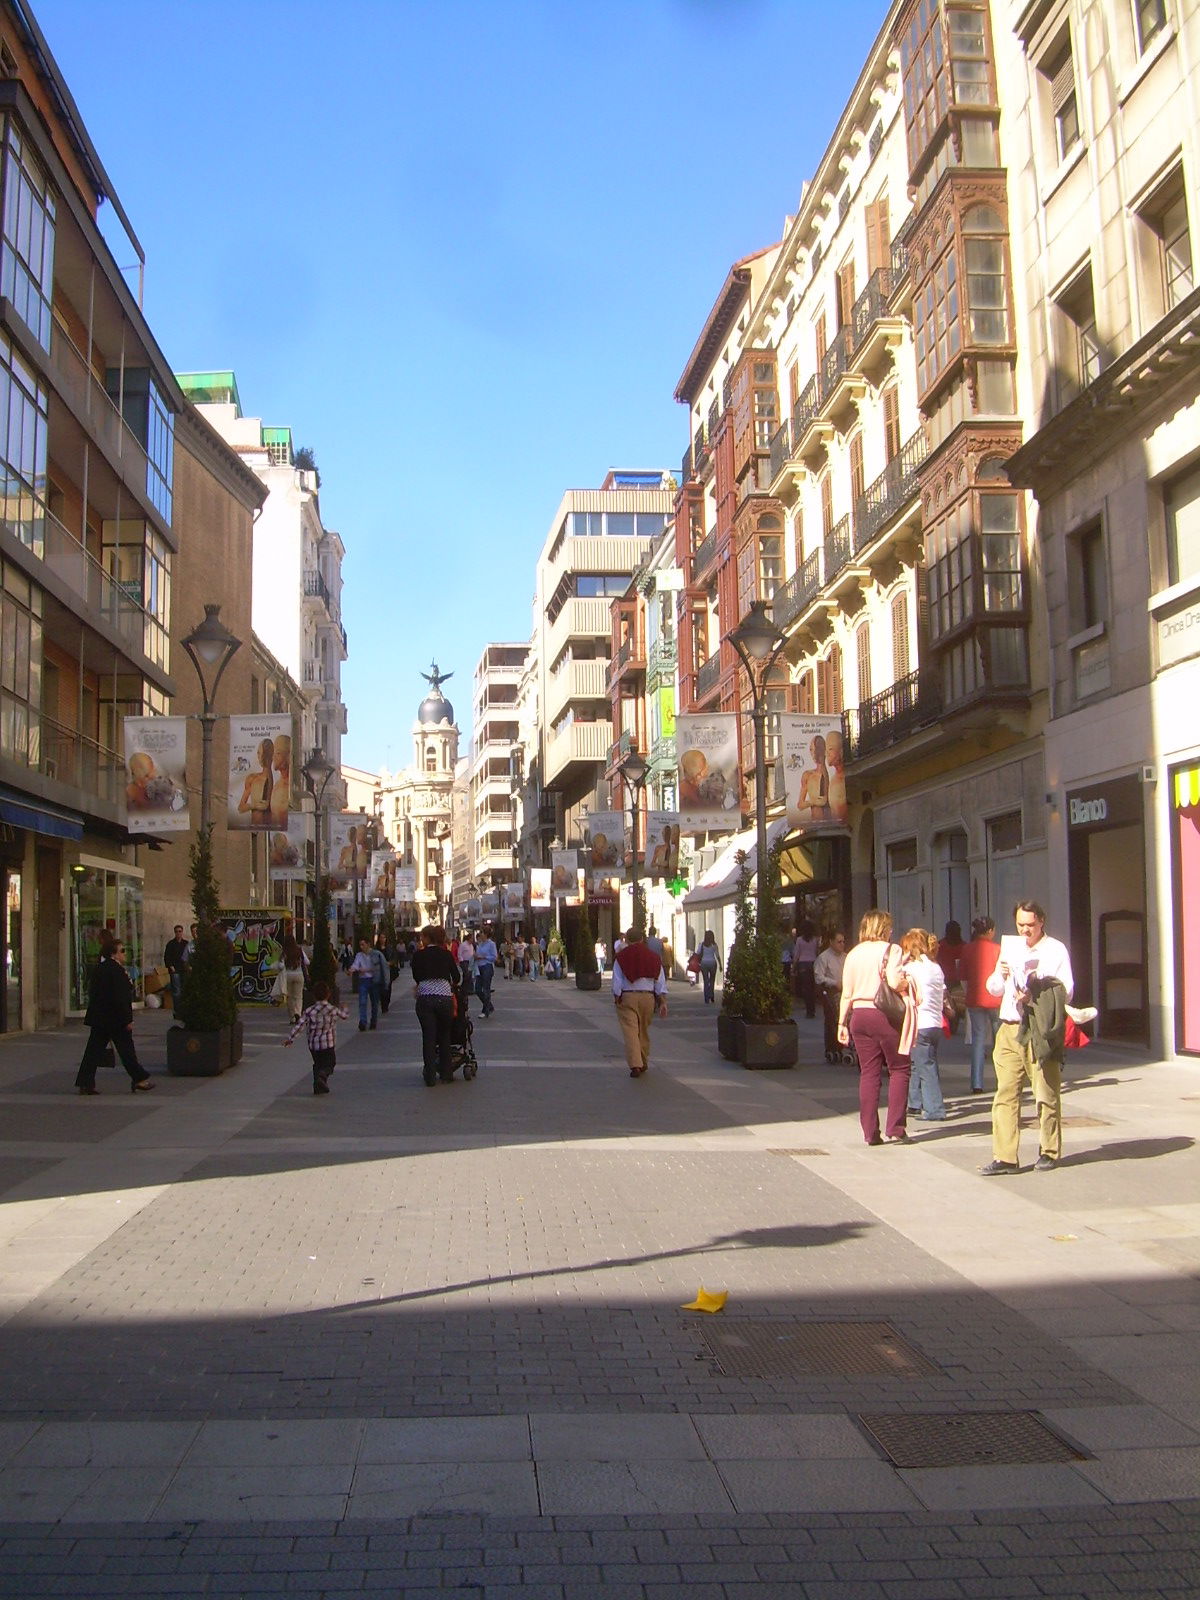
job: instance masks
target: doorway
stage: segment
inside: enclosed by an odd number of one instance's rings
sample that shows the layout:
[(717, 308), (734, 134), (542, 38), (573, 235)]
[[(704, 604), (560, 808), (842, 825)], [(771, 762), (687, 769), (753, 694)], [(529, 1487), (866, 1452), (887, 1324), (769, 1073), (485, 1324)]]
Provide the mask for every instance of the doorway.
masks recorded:
[(0, 933), (0, 953), (3, 957), (4, 981), (0, 996), (0, 1033), (19, 1031), (21, 1027), (23, 958), (21, 933), (22, 923), (22, 874), (19, 868), (0, 865), (0, 890), (3, 896), (3, 927)]

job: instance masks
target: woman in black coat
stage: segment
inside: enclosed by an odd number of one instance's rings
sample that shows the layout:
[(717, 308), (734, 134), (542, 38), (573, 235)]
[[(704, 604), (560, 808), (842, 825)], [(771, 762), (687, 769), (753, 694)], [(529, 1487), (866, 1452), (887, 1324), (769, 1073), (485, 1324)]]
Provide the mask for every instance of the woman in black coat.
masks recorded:
[(99, 961), (91, 982), (89, 1003), (84, 1019), (91, 1030), (75, 1082), (79, 1095), (94, 1095), (100, 1093), (95, 1084), (96, 1071), (104, 1058), (107, 1046), (111, 1041), (131, 1081), (131, 1092), (154, 1090), (155, 1084), (138, 1060), (133, 1039), (133, 985), (125, 969), (125, 946), (119, 941), (110, 938), (102, 946)]

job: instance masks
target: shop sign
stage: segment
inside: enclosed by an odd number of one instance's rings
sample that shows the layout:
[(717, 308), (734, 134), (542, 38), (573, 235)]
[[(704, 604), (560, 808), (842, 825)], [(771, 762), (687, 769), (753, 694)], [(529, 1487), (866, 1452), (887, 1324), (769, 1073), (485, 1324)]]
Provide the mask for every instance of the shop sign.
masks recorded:
[(1141, 786), (1137, 778), (1131, 776), (1070, 794), (1066, 798), (1068, 827), (1075, 830), (1142, 823), (1143, 818)]
[(1193, 601), (1171, 615), (1158, 620), (1158, 662), (1160, 670), (1177, 664), (1200, 653), (1200, 602)]

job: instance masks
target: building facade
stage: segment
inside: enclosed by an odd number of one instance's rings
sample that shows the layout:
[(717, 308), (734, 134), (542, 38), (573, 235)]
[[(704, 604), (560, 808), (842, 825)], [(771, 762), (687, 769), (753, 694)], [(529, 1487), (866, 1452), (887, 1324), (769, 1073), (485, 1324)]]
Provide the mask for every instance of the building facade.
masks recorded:
[(515, 880), (518, 856), (515, 846), (512, 782), (514, 753), (519, 743), (517, 701), (529, 654), (528, 643), (500, 643), (486, 645), (476, 666), (473, 683), (473, 736), (470, 762), (471, 864), (469, 878), (480, 889), (496, 890), (500, 885)]
[(418, 923), (446, 923), (452, 916), (454, 792), (457, 778), (460, 782), (459, 733), (452, 702), (442, 693), (442, 686), (452, 674), (441, 674), (435, 662), (426, 677), (430, 689), (419, 705), (412, 728), (413, 760), (409, 767), (395, 773), (382, 769), (376, 783), (384, 831), (397, 854), (397, 864), (415, 871), (416, 896), (415, 907)]

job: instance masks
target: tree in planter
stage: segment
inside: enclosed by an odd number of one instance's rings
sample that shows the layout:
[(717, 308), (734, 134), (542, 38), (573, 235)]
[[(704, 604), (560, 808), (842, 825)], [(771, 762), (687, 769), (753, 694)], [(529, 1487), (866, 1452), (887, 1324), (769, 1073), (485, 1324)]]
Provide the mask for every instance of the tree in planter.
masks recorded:
[(577, 924), (573, 956), (576, 975), (592, 976), (599, 971), (595, 948), (595, 937), (586, 903), (581, 907)]
[(726, 963), (721, 1010), (748, 1023), (777, 1023), (791, 1018), (791, 993), (782, 968), (782, 949), (778, 930), (781, 841), (768, 853), (763, 901), (767, 927), (759, 929), (746, 854), (738, 853), (739, 874), (735, 918), (735, 938)]
[(308, 973), (310, 986), (318, 980), (327, 984), (336, 1004), (339, 969), (329, 930), (330, 895), (327, 885), (323, 880), (315, 898), (313, 948)]
[(190, 852), (189, 874), (192, 882), (192, 903), (197, 926), (195, 945), (184, 979), (176, 1013), (178, 1022), (188, 1030), (209, 1032), (230, 1026), (237, 1020), (237, 1006), (230, 974), (231, 965), (228, 940), (217, 924), (219, 891), (213, 871), (211, 828), (198, 834)]

